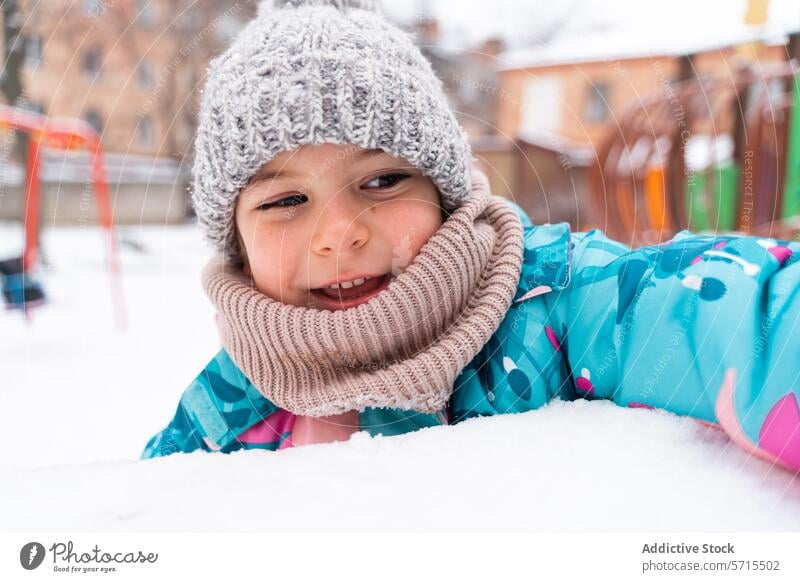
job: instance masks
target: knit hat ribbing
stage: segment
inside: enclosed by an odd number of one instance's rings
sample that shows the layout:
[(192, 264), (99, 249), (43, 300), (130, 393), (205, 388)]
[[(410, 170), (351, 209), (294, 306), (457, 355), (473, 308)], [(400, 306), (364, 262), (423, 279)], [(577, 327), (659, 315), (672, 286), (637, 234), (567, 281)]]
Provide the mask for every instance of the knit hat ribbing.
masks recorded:
[(457, 208), (470, 190), (471, 154), (468, 139), (447, 102), (442, 83), (410, 37), (377, 13), (371, 0), (267, 0), (260, 5), (258, 16), (241, 31), (231, 46), (210, 63), (202, 97), (195, 145), (192, 202), (207, 239), (232, 261), (241, 259), (234, 227), (234, 209), (238, 194), (260, 167), (284, 151), (290, 151), (304, 145), (329, 143), (381, 150), (408, 161), (434, 182), (440, 193), (443, 207), (449, 211)]

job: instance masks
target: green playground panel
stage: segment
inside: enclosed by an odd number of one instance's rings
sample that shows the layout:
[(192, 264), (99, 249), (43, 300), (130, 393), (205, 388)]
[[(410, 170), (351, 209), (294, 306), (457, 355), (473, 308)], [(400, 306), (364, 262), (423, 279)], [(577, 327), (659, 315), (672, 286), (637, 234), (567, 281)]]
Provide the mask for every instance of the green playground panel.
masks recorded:
[(686, 205), (689, 222), (688, 228), (695, 231), (716, 230), (732, 230), (736, 228), (736, 222), (738, 202), (739, 170), (733, 160), (727, 160), (718, 165), (703, 171), (696, 172), (687, 178), (686, 199)]
[(784, 196), (783, 218), (788, 218), (800, 214), (800, 72), (793, 78), (792, 103), (791, 115), (787, 143), (787, 157)]

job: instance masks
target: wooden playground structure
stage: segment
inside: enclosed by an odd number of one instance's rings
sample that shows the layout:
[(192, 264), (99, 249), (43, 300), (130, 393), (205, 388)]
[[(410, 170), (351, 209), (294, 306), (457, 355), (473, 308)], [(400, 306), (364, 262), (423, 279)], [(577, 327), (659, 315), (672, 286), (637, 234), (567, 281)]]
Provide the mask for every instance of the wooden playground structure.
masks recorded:
[(597, 165), (591, 173), (590, 188), (593, 212), (599, 226), (611, 236), (634, 246), (664, 242), (683, 229), (699, 232), (735, 232), (791, 240), (800, 232), (800, 70), (794, 60), (777, 70), (763, 74), (751, 67), (734, 73), (731, 78), (695, 79), (666, 85), (656, 93), (632, 105), (625, 111), (599, 148)]

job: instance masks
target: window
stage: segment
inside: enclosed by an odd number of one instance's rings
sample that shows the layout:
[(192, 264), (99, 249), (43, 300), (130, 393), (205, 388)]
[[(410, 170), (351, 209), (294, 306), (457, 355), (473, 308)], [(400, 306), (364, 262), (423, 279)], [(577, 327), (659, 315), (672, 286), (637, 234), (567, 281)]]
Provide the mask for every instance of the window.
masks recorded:
[(152, 120), (149, 116), (144, 116), (139, 119), (136, 132), (138, 145), (147, 146), (153, 145), (154, 139), (154, 132)]
[(152, 67), (149, 61), (144, 60), (139, 63), (137, 70), (137, 77), (139, 85), (143, 88), (149, 88), (152, 84), (153, 80), (153, 76)]
[(230, 43), (242, 27), (242, 22), (228, 11), (217, 18), (216, 36), (218, 41), (224, 44)]
[(188, 10), (180, 13), (175, 16), (172, 21), (175, 29), (183, 32), (199, 30), (203, 25), (203, 16), (196, 10)]
[(83, 68), (85, 73), (93, 80), (99, 73), (100, 69), (100, 57), (99, 50), (95, 48), (90, 48), (85, 50), (83, 57)]
[(523, 89), (520, 126), (519, 130), (522, 135), (530, 134), (535, 135), (542, 132), (549, 133), (558, 133), (562, 126), (563, 100), (563, 90), (561, 78), (556, 75), (536, 75), (526, 81)]
[(610, 106), (609, 102), (610, 96), (610, 87), (608, 83), (602, 82), (593, 82), (588, 88), (588, 92), (586, 106), (584, 112), (584, 118), (590, 122), (603, 122), (608, 119), (610, 111)]
[(147, 28), (151, 27), (156, 23), (157, 17), (157, 11), (156, 0), (137, 0), (136, 6), (137, 12), (137, 23), (141, 26)]
[(102, 0), (84, 0), (84, 9), (87, 14), (93, 17), (97, 17), (102, 13), (103, 9), (103, 4)]
[(103, 130), (103, 122), (100, 113), (95, 109), (88, 109), (85, 113), (84, 117), (85, 121), (91, 125), (99, 135)]
[(36, 33), (33, 33), (26, 38), (25, 51), (25, 58), (27, 66), (34, 68), (38, 67), (42, 56), (42, 36)]

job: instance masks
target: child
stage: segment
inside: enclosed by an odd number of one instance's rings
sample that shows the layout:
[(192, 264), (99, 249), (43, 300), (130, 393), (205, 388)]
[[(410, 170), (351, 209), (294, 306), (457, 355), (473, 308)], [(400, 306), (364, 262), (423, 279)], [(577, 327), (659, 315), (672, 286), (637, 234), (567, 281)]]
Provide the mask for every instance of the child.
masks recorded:
[(747, 451), (795, 470), (800, 469), (800, 412), (797, 401), (800, 361), (797, 244), (745, 236), (695, 236), (685, 230), (666, 243), (632, 250), (597, 231), (570, 233), (568, 224), (534, 225), (517, 205), (490, 194), (486, 177), (473, 168), (468, 142), (446, 101), (441, 84), (409, 37), (382, 19), (365, 0), (277, 1), (246, 27), (228, 51), (211, 63), (197, 132), (193, 200), (202, 229), (221, 254), (204, 268), (202, 285), (217, 309), (223, 348), (185, 390), (172, 423), (148, 442), (143, 458), (196, 450), (281, 449), (297, 445), (346, 439), (357, 429), (388, 436), (477, 416), (529, 411), (554, 399), (611, 399), (623, 406), (665, 409), (717, 425)]

